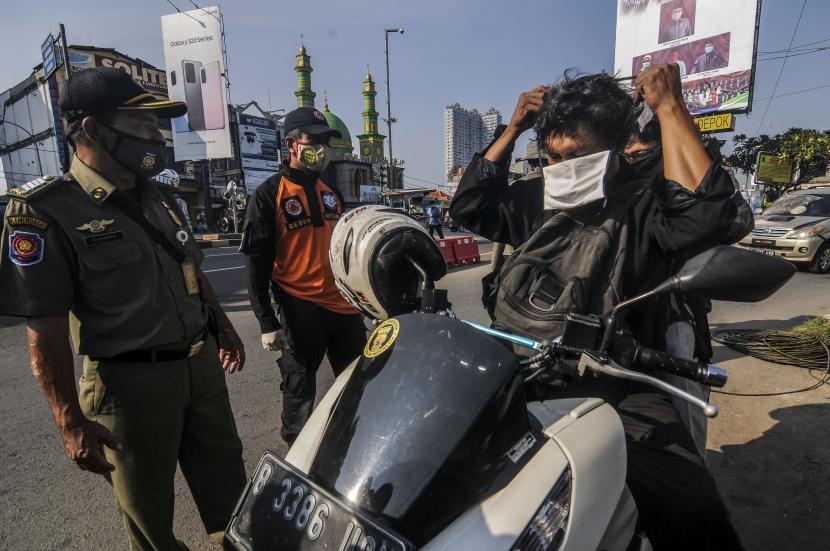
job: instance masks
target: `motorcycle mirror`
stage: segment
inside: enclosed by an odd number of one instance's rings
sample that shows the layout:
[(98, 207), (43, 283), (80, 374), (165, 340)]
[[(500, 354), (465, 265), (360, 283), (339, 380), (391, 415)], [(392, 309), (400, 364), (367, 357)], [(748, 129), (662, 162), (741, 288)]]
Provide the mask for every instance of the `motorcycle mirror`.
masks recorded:
[(796, 268), (790, 263), (782, 259), (730, 246), (723, 245), (712, 248), (688, 260), (676, 274), (654, 289), (651, 294), (660, 294), (673, 291), (694, 295), (709, 299), (742, 302), (755, 302), (766, 299), (773, 294), (794, 275)]

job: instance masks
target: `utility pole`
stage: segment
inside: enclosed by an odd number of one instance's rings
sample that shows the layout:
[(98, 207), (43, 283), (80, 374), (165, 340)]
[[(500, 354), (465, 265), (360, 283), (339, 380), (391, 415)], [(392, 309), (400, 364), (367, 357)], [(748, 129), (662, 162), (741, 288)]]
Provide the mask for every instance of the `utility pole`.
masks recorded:
[(207, 231), (210, 232), (216, 228), (213, 219), (211, 191), (210, 159), (206, 159), (201, 161), (203, 185), (203, 195), (205, 207), (205, 223), (207, 227)]
[[(59, 31), (61, 44), (61, 48), (64, 67), (64, 73), (67, 80), (70, 78), (71, 72), (65, 26), (61, 23), (59, 23)], [(62, 168), (64, 172), (68, 172), (71, 164), (71, 157), (67, 141), (66, 141), (65, 137), (61, 140), (56, 140), (61, 148), (62, 150), (64, 161)], [(56, 129), (55, 136), (58, 137), (58, 125), (62, 125), (62, 122), (56, 121)]]
[(391, 117), (391, 102), (390, 79), (389, 52), (389, 43), (388, 39), (389, 33), (404, 33), (404, 29), (401, 27), (399, 28), (391, 28), (385, 29), (385, 48), (386, 70), (387, 104), (387, 118), (386, 120), (388, 127), (389, 163), (388, 168), (389, 172), (388, 179), (390, 189), (396, 189), (395, 182), (395, 170), (392, 145), (392, 123), (397, 121)]

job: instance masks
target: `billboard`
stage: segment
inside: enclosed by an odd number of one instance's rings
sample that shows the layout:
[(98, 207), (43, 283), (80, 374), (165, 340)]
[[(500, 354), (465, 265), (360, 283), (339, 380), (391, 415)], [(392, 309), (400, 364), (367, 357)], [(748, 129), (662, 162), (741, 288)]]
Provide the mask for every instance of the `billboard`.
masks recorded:
[(279, 151), (280, 143), (275, 121), (267, 118), (240, 113), (238, 117), (238, 138), (246, 189), (253, 189), (270, 176), (277, 172), (279, 168)]
[(43, 64), (43, 78), (48, 79), (57, 67), (56, 51), (52, 34), (50, 33), (41, 45), (41, 49)]
[(71, 72), (77, 72), (84, 69), (98, 67), (112, 67), (120, 69), (131, 75), (136, 83), (144, 89), (152, 93), (160, 99), (168, 99), (167, 80), (165, 72), (148, 63), (136, 58), (132, 58), (111, 49), (83, 49), (74, 47), (69, 49), (69, 59)]
[(775, 154), (764, 152), (760, 152), (758, 156), (757, 170), (755, 180), (758, 183), (775, 184), (791, 184), (793, 175), (793, 160)]
[(186, 115), (173, 120), (173, 131), (176, 161), (227, 158), (232, 156), (229, 126), (227, 93), (224, 77), (225, 72), (222, 43), (222, 17), (218, 6), (162, 16), (162, 30), (168, 87), (170, 99), (185, 102), (189, 108)]
[[(71, 74), (85, 69), (99, 67), (113, 67), (130, 74), (137, 84), (158, 98), (164, 100), (168, 99), (167, 78), (165, 71), (139, 59), (130, 57), (114, 49), (89, 47), (74, 47), (69, 49), (69, 62)], [(169, 121), (163, 120), (161, 124), (161, 131), (169, 148), (173, 146), (173, 138)]]
[(615, 72), (618, 77), (636, 76), (651, 64), (676, 63), (680, 68), (683, 96), (690, 112), (695, 115), (723, 112), (745, 112), (750, 111), (757, 32), (755, 27), (761, 0), (617, 0), (617, 16), (615, 62)]

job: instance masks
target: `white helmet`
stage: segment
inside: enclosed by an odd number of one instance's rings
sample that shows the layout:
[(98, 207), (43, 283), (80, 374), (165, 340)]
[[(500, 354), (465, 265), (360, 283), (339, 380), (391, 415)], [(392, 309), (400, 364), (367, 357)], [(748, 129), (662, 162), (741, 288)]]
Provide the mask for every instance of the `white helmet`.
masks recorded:
[(346, 300), (366, 315), (378, 319), (384, 319), (416, 310), (420, 304), (419, 294), (420, 274), (411, 262), (416, 261), (434, 282), (444, 276), (447, 270), (445, 261), (435, 242), (418, 222), (397, 210), (381, 205), (361, 206), (345, 214), (337, 224), (332, 234), (329, 255), (336, 285)]

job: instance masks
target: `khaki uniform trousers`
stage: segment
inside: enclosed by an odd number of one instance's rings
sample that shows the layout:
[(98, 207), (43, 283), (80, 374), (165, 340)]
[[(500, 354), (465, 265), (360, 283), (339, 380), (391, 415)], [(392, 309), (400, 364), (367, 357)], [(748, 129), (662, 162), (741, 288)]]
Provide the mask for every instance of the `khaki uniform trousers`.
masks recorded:
[(105, 449), (106, 458), (116, 469), (107, 477), (112, 486), (132, 550), (179, 550), (183, 548), (173, 535), (174, 495), (174, 479), (177, 463), (181, 468), (208, 533), (223, 531), (246, 482), (241, 445), (230, 405), (224, 372), (219, 364), (216, 339), (208, 334), (203, 351), (194, 357), (170, 362), (143, 363), (85, 359), (80, 386), (80, 402), (85, 415), (108, 428), (123, 443), (120, 451)]

